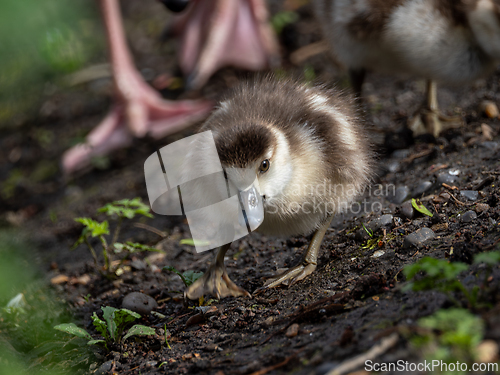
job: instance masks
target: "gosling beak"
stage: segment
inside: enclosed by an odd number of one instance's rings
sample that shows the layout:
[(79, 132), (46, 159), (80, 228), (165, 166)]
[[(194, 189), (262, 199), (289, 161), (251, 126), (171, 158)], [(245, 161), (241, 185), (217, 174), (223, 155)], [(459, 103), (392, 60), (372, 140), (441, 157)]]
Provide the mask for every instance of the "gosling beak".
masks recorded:
[(256, 187), (253, 183), (248, 189), (239, 192), (240, 197), (246, 219), (251, 231), (256, 230), (262, 223), (264, 219), (264, 215), (263, 196), (261, 196)]

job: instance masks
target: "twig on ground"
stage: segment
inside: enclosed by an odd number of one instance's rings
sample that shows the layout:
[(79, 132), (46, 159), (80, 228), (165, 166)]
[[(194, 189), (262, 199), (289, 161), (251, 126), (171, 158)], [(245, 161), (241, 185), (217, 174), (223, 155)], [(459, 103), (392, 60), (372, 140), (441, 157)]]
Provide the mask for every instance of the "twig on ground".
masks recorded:
[(290, 54), (290, 61), (295, 65), (300, 65), (309, 58), (328, 51), (328, 44), (324, 41), (318, 41), (320, 42), (313, 43), (306, 46), (302, 47)]
[(158, 229), (146, 224), (137, 222), (133, 224), (136, 227), (147, 230), (156, 234), (163, 238), (167, 237), (167, 235), (165, 232), (161, 231)]
[(369, 350), (365, 353), (352, 358), (347, 360), (342, 363), (337, 367), (326, 374), (329, 375), (340, 375), (345, 374), (351, 372), (365, 364), (365, 362), (370, 360), (372, 361), (379, 356), (383, 354), (391, 348), (398, 342), (399, 336), (397, 333), (394, 333), (389, 336), (381, 340), (379, 344), (374, 346)]

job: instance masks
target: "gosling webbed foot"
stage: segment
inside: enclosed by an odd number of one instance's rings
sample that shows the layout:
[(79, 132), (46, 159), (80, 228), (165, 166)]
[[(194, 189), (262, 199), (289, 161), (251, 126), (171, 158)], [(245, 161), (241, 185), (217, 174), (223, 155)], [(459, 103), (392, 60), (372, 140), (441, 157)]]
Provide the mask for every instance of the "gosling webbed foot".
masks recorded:
[(317, 264), (315, 263), (310, 263), (304, 259), (301, 263), (271, 278), (266, 281), (263, 287), (257, 289), (253, 294), (258, 294), (268, 289), (278, 287), (276, 286), (285, 285), (289, 287), (308, 276), (316, 270)]
[(184, 297), (193, 300), (198, 299), (204, 295), (207, 294), (215, 296), (219, 299), (229, 296), (235, 296), (233, 297), (244, 296), (251, 297), (251, 295), (244, 289), (236, 285), (228, 276), (224, 263), (224, 257), (231, 244), (226, 244), (219, 249), (215, 261), (209, 267), (202, 277), (197, 280), (185, 290)]
[(243, 296), (251, 297), (251, 295), (244, 289), (235, 284), (229, 277), (225, 267), (215, 264), (210, 266), (203, 276), (196, 281), (190, 286), (189, 286), (185, 292), (185, 297), (190, 299), (195, 300), (207, 294), (215, 296), (219, 299), (230, 296), (236, 297)]

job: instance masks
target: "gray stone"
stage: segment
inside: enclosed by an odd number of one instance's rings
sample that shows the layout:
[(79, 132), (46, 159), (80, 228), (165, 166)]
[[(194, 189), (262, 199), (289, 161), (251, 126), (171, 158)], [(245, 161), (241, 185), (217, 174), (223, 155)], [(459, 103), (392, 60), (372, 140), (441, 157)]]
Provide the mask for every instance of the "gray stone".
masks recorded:
[(113, 360), (109, 360), (109, 361), (104, 362), (95, 372), (96, 375), (103, 375), (107, 374), (111, 371), (113, 364)]
[(446, 172), (439, 174), (439, 176), (437, 177), (437, 181), (438, 185), (441, 185), (443, 183), (449, 184), (453, 184), (456, 180), (457, 182), (458, 176), (456, 175), (451, 175), (447, 172)]
[(393, 220), (393, 215), (389, 214), (385, 214), (381, 216), (380, 215), (379, 222), (381, 226), (384, 226), (391, 225)]
[(131, 267), (136, 270), (143, 270), (147, 268), (147, 264), (141, 260), (137, 259), (134, 259), (130, 264)]
[(406, 186), (402, 186), (397, 188), (396, 189), (394, 195), (391, 195), (387, 197), (388, 199), (391, 203), (400, 204), (405, 201), (408, 197), (410, 193), (409, 188)]
[(425, 242), (435, 237), (435, 233), (430, 229), (426, 227), (424, 227), (412, 233), (405, 237), (404, 242), (404, 248), (417, 247), (421, 245)]
[(494, 151), (499, 148), (499, 143), (497, 142), (490, 141), (487, 141), (480, 143), (480, 147), (481, 146), (490, 150)]
[(393, 152), (391, 156), (393, 158), (397, 158), (402, 159), (407, 158), (410, 154), (410, 150), (408, 149), (401, 149)]
[(423, 181), (416, 187), (412, 194), (413, 197), (420, 197), (420, 196), (431, 188), (433, 184), (429, 181)]
[(461, 214), (461, 221), (467, 223), (471, 222), (477, 218), (477, 215), (475, 211), (470, 210), (470, 211), (465, 212), (462, 216)]
[(137, 292), (133, 292), (124, 297), (122, 303), (122, 307), (138, 313), (142, 315), (146, 316), (150, 314), (152, 310), (158, 307), (157, 302), (151, 297), (143, 293)]
[(384, 166), (387, 171), (393, 173), (399, 171), (400, 167), (400, 162), (396, 160), (391, 160), (393, 161), (388, 161)]
[(477, 191), (467, 190), (462, 190), (461, 192), (460, 190), (460, 195), (471, 201), (473, 201), (477, 200), (478, 196), (478, 192)]
[(400, 213), (403, 217), (411, 220), (413, 218), (414, 214), (414, 209), (413, 209), (411, 201), (406, 201), (408, 202), (403, 203), (400, 208)]

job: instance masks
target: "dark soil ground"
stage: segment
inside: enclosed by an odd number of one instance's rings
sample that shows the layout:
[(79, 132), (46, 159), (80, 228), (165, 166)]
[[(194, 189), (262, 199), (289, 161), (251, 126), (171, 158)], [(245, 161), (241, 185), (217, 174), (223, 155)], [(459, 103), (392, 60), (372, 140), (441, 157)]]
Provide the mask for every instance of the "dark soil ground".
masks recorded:
[[(441, 137), (413, 136), (403, 126), (424, 99), (422, 81), (369, 74), (364, 88), (368, 127), (380, 157), (376, 181), (359, 201), (361, 209), (337, 217), (324, 239), (316, 273), (289, 288), (278, 288), (250, 298), (229, 298), (209, 301), (201, 311), (196, 300), (185, 304), (179, 292), (185, 288), (177, 274), (161, 270), (166, 264), (182, 271), (205, 271), (214, 253), (196, 253), (193, 247), (179, 243), (191, 237), (184, 219), (158, 216), (132, 224), (125, 223), (121, 233), (121, 241), (131, 240), (159, 248), (163, 253), (139, 253), (125, 262), (120, 276), (110, 281), (95, 270), (89, 251), (83, 246), (70, 250), (83, 228), (72, 219), (83, 216), (96, 217), (96, 209), (113, 200), (140, 197), (148, 203), (143, 173), (144, 160), (158, 148), (193, 132), (193, 128), (160, 142), (137, 140), (133, 147), (114, 153), (101, 167), (67, 180), (54, 167), (71, 140), (90, 129), (102, 118), (108, 107), (109, 78), (47, 95), (39, 115), (13, 130), (5, 131), (0, 140), (0, 172), (3, 195), (1, 202), (3, 226), (18, 227), (36, 244), (36, 259), (58, 296), (66, 302), (77, 324), (97, 336), (89, 317), (103, 306), (120, 307), (124, 296), (136, 290), (155, 298), (159, 315), (144, 316), (140, 323), (155, 328), (157, 335), (131, 340), (107, 353), (95, 349), (85, 362), (70, 371), (81, 373), (147, 374), (152, 373), (191, 374), (323, 374), (337, 368), (341, 374), (363, 369), (362, 365), (343, 370), (336, 366), (381, 344), (388, 346), (372, 358), (381, 362), (402, 360), (416, 363), (427, 357), (426, 352), (413, 345), (411, 337), (419, 332), (418, 319), (454, 305), (453, 299), (438, 291), (414, 292), (401, 290), (405, 280), (402, 269), (426, 256), (471, 264), (476, 253), (497, 249), (500, 236), (500, 119), (486, 117), (479, 107), (486, 99), (500, 104), (500, 71), (468, 87), (439, 87), (439, 101), (445, 112), (463, 114), (467, 126), (445, 132)], [(277, 269), (297, 264), (308, 245), (308, 237), (268, 238), (255, 233), (233, 244), (225, 262), (232, 280), (252, 293)], [(135, 0), (126, 2), (125, 20), (138, 67), (149, 76), (175, 71), (173, 41), (160, 48), (146, 31), (148, 23), (163, 24), (163, 9)], [(317, 80), (345, 88), (346, 77), (325, 52), (313, 56), (294, 66), (289, 54), (322, 39), (308, 5), (297, 10), (301, 19), (285, 28), (281, 36), (285, 71), (300, 77), (313, 71)], [(472, 307), (460, 293), (453, 294), (458, 304), (479, 316), (487, 327), (482, 338), (497, 348), (500, 341), (500, 267), (488, 271), (484, 265), (473, 265), (459, 276), (467, 287), (480, 286), (482, 303)], [(249, 74), (226, 68), (215, 75), (201, 93), (164, 92), (169, 97), (206, 97), (214, 100)], [(411, 197), (419, 198), (434, 216), (418, 214), (408, 202)], [(426, 227), (435, 235), (429, 240), (411, 242), (411, 235)], [(285, 7), (278, 0), (273, 5), (273, 15)], [(42, 130), (52, 138), (44, 144)], [(20, 178), (12, 179), (13, 170), (19, 171)], [(486, 282), (481, 278), (490, 271)]]

